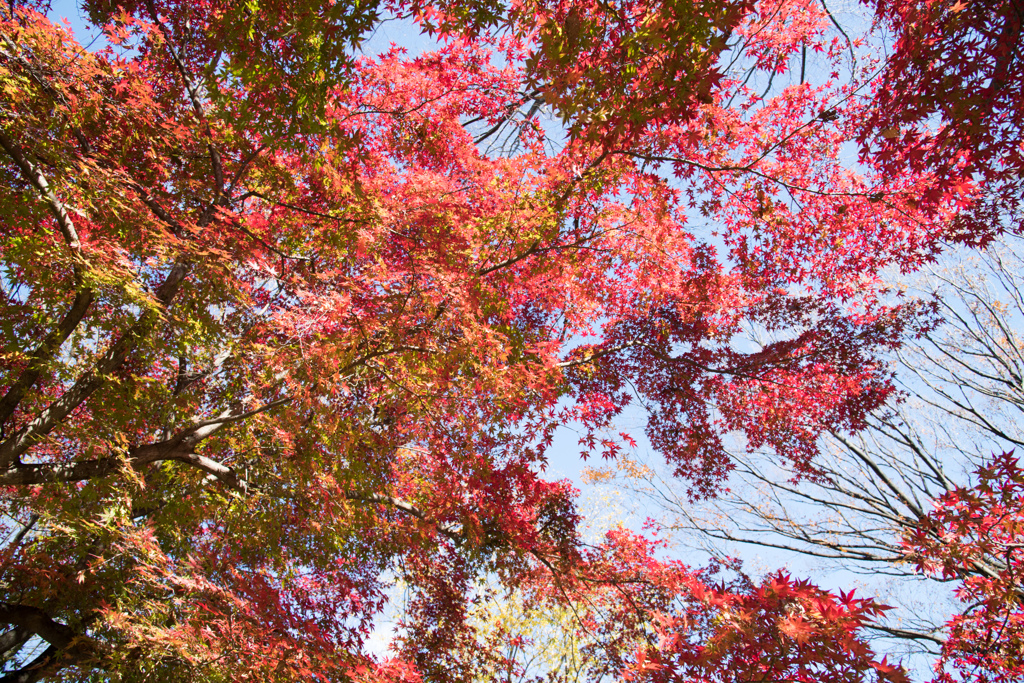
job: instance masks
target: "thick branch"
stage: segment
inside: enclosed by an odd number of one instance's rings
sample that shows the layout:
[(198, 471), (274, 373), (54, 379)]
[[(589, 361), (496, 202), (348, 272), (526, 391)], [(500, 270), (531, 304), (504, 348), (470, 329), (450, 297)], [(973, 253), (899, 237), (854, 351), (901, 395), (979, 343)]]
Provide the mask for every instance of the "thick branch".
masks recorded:
[(105, 383), (109, 374), (121, 366), (137, 345), (155, 329), (161, 318), (162, 310), (176, 295), (189, 270), (189, 266), (184, 262), (179, 262), (172, 269), (156, 292), (155, 300), (156, 306), (146, 310), (129, 330), (120, 336), (101, 358), (94, 368), (81, 375), (74, 385), (30, 422), (24, 426), (0, 445), (0, 468), (8, 468), (36, 443), (52, 431), (75, 409)]
[(51, 645), (29, 663), (17, 670), (9, 673), (0, 678), (0, 683), (35, 683), (48, 673), (48, 666), (56, 656), (59, 650), (56, 646)]
[(21, 647), (33, 634), (28, 628), (21, 626), (14, 626), (16, 627), (0, 635), (0, 653), (7, 653)]
[(136, 468), (155, 462), (172, 460), (184, 463), (210, 474), (231, 488), (245, 494), (252, 490), (252, 486), (229, 467), (208, 457), (194, 453), (194, 449), (204, 440), (224, 427), (290, 402), (291, 397), (284, 397), (251, 411), (241, 412), (226, 411), (214, 418), (198, 421), (168, 440), (133, 447), (129, 449), (125, 458), (112, 456), (70, 463), (19, 465), (0, 475), (0, 485), (17, 486), (35, 485), (57, 482), (77, 482), (110, 475), (124, 465)]
[(63, 344), (77, 327), (84, 317), (93, 300), (93, 291), (88, 288), (80, 288), (70, 308), (60, 322), (44, 339), (29, 356), (28, 364), (19, 377), (8, 389), (0, 401), (0, 424), (7, 422), (27, 392), (35, 383), (48, 363), (53, 359)]
[(61, 649), (67, 648), (73, 641), (77, 635), (71, 627), (53, 620), (40, 609), (24, 605), (0, 603), (0, 623), (4, 623), (27, 629), (52, 645)]
[(27, 181), (35, 188), (45, 201), (54, 217), (63, 236), (73, 254), (77, 257), (81, 257), (81, 246), (78, 233), (67, 209), (54, 194), (46, 178), (23, 154), (16, 143), (0, 129), (0, 145), (14, 161)]

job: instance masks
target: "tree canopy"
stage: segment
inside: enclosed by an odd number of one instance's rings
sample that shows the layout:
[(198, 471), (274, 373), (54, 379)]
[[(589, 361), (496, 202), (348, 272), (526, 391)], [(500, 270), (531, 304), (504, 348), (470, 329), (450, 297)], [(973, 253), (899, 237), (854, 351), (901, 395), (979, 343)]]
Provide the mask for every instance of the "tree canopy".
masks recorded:
[[(1020, 13), (1015, 3), (878, 3), (876, 22), (852, 38), (821, 1), (350, 2), (88, 0), (80, 8), (105, 39), (86, 46), (32, 2), (0, 6), (0, 386), (0, 478), (8, 533), (2, 556), (5, 680), (465, 680), (483, 671), (480, 652), (499, 653), (469, 616), (484, 579), (519, 589), (531, 604), (572, 611), (592, 638), (590, 675), (647, 680), (901, 681), (906, 673), (864, 644), (862, 628), (885, 607), (847, 592), (835, 595), (780, 572), (757, 580), (668, 560), (644, 536), (618, 528), (596, 546), (582, 543), (572, 484), (543, 476), (554, 434), (564, 424), (580, 429), (582, 455), (616, 458), (633, 438), (615, 434), (615, 417), (632, 401), (648, 414), (646, 435), (694, 499), (718, 495), (735, 465), (724, 438), (736, 434), (811, 478), (823, 434), (858, 432), (895, 391), (884, 354), (931, 324), (927, 308), (891, 295), (882, 270), (914, 270), (951, 242), (983, 244), (1019, 219)], [(407, 593), (396, 642), (386, 656), (366, 644), (396, 583)], [(430, 37), (431, 50), (367, 49), (370, 36), (386, 21), (401, 21)], [(898, 34), (891, 56), (871, 41), (888, 26)], [(963, 496), (932, 524), (955, 526)]]

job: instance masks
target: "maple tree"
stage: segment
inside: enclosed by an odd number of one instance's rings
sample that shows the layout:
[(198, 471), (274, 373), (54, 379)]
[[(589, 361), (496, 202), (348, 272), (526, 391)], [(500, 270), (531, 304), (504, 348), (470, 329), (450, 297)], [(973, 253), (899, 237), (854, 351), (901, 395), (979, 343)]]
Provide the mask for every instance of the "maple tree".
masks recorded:
[[(892, 391), (880, 354), (917, 327), (916, 308), (883, 302), (876, 273), (887, 265), (913, 268), (951, 237), (967, 196), (961, 186), (934, 194), (944, 169), (876, 164), (854, 171), (840, 157), (877, 105), (867, 82), (843, 80), (838, 72), (847, 47), (821, 4), (809, 2), (354, 3), (89, 0), (81, 6), (110, 46), (90, 50), (28, 2), (0, 7), (2, 372), (0, 476), (10, 534), (3, 548), (3, 653), (10, 680), (104, 677), (128, 680), (448, 680), (471, 677), (474, 632), (468, 617), (478, 575), (533, 587), (535, 601), (588, 601), (611, 609), (599, 672), (659, 680), (709, 680), (742, 670), (753, 678), (901, 680), (903, 673), (863, 645), (858, 632), (882, 607), (784, 577), (709, 586), (700, 572), (658, 559), (650, 543), (619, 531), (595, 549), (580, 545), (571, 486), (541, 476), (555, 429), (575, 422), (584, 452), (615, 456), (623, 442), (607, 433), (633, 391), (652, 412), (647, 434), (697, 495), (714, 495), (733, 464), (721, 436), (737, 429), (801, 470), (810, 470), (823, 432), (858, 429)], [(398, 46), (370, 56), (356, 49), (378, 23), (396, 16), (435, 36), (436, 49), (412, 57)], [(393, 658), (368, 653), (366, 641), (396, 575), (410, 588)], [(759, 93), (752, 84), (784, 74), (809, 48), (837, 69), (828, 77)], [(778, 337), (755, 349), (740, 341), (751, 325)], [(552, 111), (563, 133), (552, 142), (539, 116)]]
[(957, 680), (952, 670), (978, 681), (1013, 681), (1024, 675), (1024, 610), (1020, 607), (1024, 594), (1021, 578), (1024, 566), (1021, 556), (1021, 525), (1024, 518), (1024, 474), (1011, 452), (994, 456), (977, 473), (977, 484), (969, 488), (957, 487), (940, 497), (926, 519), (906, 541), (908, 553), (922, 571), (961, 580), (956, 595), (968, 608), (950, 620), (936, 680)]
[(1020, 142), (1024, 117), (1024, 82), (1020, 77), (1022, 55), (1024, 10), (1016, 0), (976, 2), (881, 1), (876, 4), (877, 18), (894, 32), (895, 48), (876, 87), (877, 99), (859, 139), (870, 146), (872, 159), (893, 173), (926, 167), (935, 171), (938, 183), (919, 198), (923, 205), (935, 204), (950, 187), (963, 195), (962, 209), (955, 221), (956, 240), (984, 244), (999, 230), (1018, 231), (1024, 193), (1019, 171), (1024, 165)]
[[(828, 438), (829, 448), (815, 459), (816, 476), (797, 481), (794, 469), (779, 469), (768, 453), (734, 454), (737, 470), (729, 492), (700, 509), (669, 484), (655, 466), (626, 460), (620, 463), (624, 486), (662, 506), (664, 527), (705, 539), (718, 554), (738, 544), (799, 554), (830, 567), (891, 579), (887, 601), (898, 606), (891, 614), (866, 626), (878, 639), (902, 645), (906, 652), (924, 654), (937, 673), (934, 680), (1010, 681), (1020, 677), (1021, 569), (1021, 516), (1024, 512), (1020, 468), (1014, 452), (1024, 441), (1017, 420), (1021, 407), (1022, 310), (1019, 238), (1009, 237), (995, 242), (981, 255), (958, 255), (952, 264), (922, 276), (944, 322), (899, 349), (897, 377), (905, 393), (889, 409), (870, 418), (867, 429), (857, 436), (834, 434)], [(591, 474), (598, 479), (614, 474), (606, 469)]]

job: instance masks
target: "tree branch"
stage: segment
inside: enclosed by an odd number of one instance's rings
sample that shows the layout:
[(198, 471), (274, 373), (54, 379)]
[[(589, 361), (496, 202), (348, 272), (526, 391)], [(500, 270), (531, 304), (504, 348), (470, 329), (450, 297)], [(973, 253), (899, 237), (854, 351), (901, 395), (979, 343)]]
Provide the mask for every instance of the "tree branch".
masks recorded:
[(241, 421), (285, 404), (291, 401), (291, 397), (284, 397), (253, 410), (242, 412), (225, 411), (215, 418), (197, 421), (171, 438), (162, 441), (129, 448), (125, 457), (111, 456), (83, 461), (53, 464), (19, 464), (0, 475), (0, 485), (17, 486), (36, 485), (57, 482), (78, 482), (109, 475), (125, 465), (137, 469), (151, 463), (168, 460), (182, 462), (212, 475), (229, 487), (245, 494), (252, 492), (252, 485), (241, 477), (231, 468), (211, 458), (195, 453), (194, 449), (204, 440), (227, 425)]
[(19, 461), (21, 456), (59, 425), (69, 414), (105, 383), (108, 375), (122, 365), (136, 346), (154, 330), (162, 315), (162, 309), (167, 306), (177, 293), (190, 268), (187, 262), (179, 261), (173, 267), (155, 294), (155, 306), (148, 308), (128, 330), (120, 336), (101, 358), (94, 368), (81, 375), (74, 385), (46, 408), (34, 419), (19, 430), (0, 445), (0, 469), (4, 469)]
[(66, 207), (54, 194), (46, 178), (24, 155), (16, 144), (0, 128), (0, 145), (14, 161), (25, 178), (37, 191), (45, 201), (54, 217), (67, 245), (75, 257), (81, 257), (81, 243), (75, 226)]
[(37, 608), (25, 605), (4, 603), (0, 603), (0, 622), (24, 628), (30, 631), (57, 648), (64, 649), (71, 645), (74, 640), (80, 636), (70, 627), (53, 620), (44, 612)]
[(29, 355), (27, 365), (18, 378), (8, 389), (0, 401), (0, 425), (6, 423), (31, 387), (36, 383), (46, 366), (55, 356), (63, 344), (82, 321), (94, 299), (93, 291), (89, 288), (79, 288), (70, 308), (59, 323)]

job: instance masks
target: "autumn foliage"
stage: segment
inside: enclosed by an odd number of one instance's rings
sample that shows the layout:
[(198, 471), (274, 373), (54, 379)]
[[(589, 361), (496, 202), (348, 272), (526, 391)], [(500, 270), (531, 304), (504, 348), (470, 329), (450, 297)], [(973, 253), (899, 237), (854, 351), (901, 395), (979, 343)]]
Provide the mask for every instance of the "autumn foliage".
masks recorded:
[(970, 489), (959, 488), (938, 499), (928, 520), (905, 540), (909, 555), (923, 572), (962, 580), (956, 596), (970, 608), (952, 620), (949, 637), (943, 649), (942, 658), (946, 668), (939, 680), (955, 680), (951, 671), (968, 671), (973, 679), (983, 681), (1012, 681), (1024, 676), (1024, 610), (1021, 605), (1024, 567), (1024, 545), (1020, 542), (1024, 529), (1024, 474), (1012, 452), (996, 455), (977, 472), (978, 484)]
[[(0, 283), (3, 289), (0, 479), (10, 535), (2, 550), (5, 666), (17, 680), (457, 680), (473, 678), (474, 631), (467, 617), (480, 576), (531, 589), (539, 602), (584, 601), (608, 606), (604, 675), (649, 680), (902, 680), (904, 673), (864, 645), (857, 628), (884, 609), (870, 600), (832, 594), (783, 574), (711, 584), (702, 571), (662, 560), (649, 542), (620, 530), (592, 549), (581, 542), (571, 486), (543, 476), (556, 428), (575, 425), (583, 454), (615, 457), (630, 437), (614, 435), (614, 418), (633, 400), (650, 412), (647, 435), (695, 496), (714, 496), (732, 468), (722, 437), (739, 432), (812, 477), (818, 437), (825, 431), (854, 431), (893, 392), (881, 355), (921, 326), (918, 309), (884, 294), (882, 268), (914, 269), (950, 240), (984, 241), (1000, 222), (961, 222), (990, 198), (975, 182), (946, 183), (951, 174), (995, 167), (991, 156), (950, 168), (924, 153), (904, 160), (869, 134), (896, 106), (878, 94), (916, 44), (906, 35), (893, 63), (874, 63), (871, 78), (843, 67), (849, 48), (821, 4), (810, 2), (343, 3), (97, 0), (81, 6), (108, 45), (87, 47), (31, 3), (0, 7)], [(378, 52), (356, 49), (385, 18), (398, 18), (433, 37), (435, 48), (414, 56), (396, 45)], [(407, 594), (398, 636), (388, 657), (366, 647), (376, 619), (399, 581)], [(944, 105), (939, 95), (906, 112), (921, 127)], [(865, 143), (859, 167), (843, 157), (858, 139)], [(803, 76), (808, 51), (826, 66)], [(1010, 118), (1016, 100), (992, 104)]]

